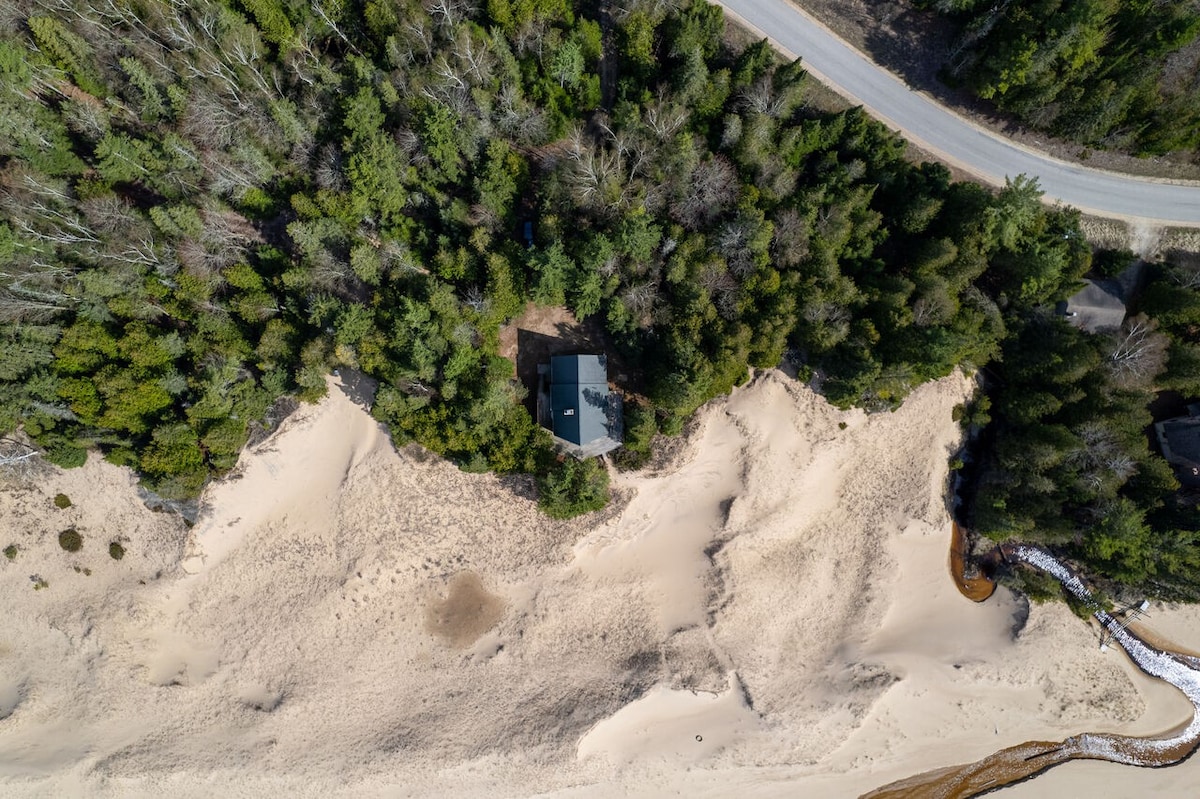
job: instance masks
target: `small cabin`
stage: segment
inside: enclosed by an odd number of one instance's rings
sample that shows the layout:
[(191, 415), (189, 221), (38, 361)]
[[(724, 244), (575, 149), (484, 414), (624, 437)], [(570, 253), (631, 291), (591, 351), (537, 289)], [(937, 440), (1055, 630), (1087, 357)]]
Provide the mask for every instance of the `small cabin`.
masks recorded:
[(1183, 485), (1192, 488), (1200, 487), (1200, 405), (1191, 405), (1189, 409), (1189, 415), (1166, 420), (1155, 424), (1155, 431), (1164, 459), (1174, 467), (1178, 478)]
[(623, 431), (621, 396), (609, 389), (606, 356), (597, 354), (553, 355), (549, 364), (539, 364), (538, 422), (552, 432), (559, 449), (580, 459), (605, 454), (621, 445)]
[(1126, 315), (1126, 308), (1121, 287), (1115, 280), (1084, 280), (1084, 287), (1060, 304), (1060, 310), (1068, 322), (1088, 333), (1097, 333), (1110, 332), (1120, 329)]

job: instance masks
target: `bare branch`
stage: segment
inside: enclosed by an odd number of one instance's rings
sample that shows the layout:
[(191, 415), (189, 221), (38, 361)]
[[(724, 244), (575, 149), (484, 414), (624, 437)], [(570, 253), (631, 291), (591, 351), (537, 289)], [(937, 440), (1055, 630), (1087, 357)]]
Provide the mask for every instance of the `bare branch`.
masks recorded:
[(347, 37), (325, 11), (322, 0), (312, 0), (311, 5), (312, 9), (331, 30), (357, 55), (361, 55), (361, 51)]
[(1108, 365), (1116, 383), (1123, 385), (1141, 384), (1153, 379), (1165, 365), (1169, 342), (1167, 337), (1157, 332), (1157, 324), (1142, 314), (1126, 320), (1121, 330), (1114, 336), (1112, 349), (1108, 357)]

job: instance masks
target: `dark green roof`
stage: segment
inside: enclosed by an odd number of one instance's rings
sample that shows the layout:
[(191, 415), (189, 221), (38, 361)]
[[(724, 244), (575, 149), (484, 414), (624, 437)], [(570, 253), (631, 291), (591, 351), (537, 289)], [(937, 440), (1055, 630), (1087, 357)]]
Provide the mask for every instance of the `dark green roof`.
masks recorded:
[(551, 357), (550, 395), (553, 432), (555, 436), (577, 445), (584, 445), (610, 435), (609, 411), (610, 401), (607, 381), (606, 358), (602, 355), (572, 355)]

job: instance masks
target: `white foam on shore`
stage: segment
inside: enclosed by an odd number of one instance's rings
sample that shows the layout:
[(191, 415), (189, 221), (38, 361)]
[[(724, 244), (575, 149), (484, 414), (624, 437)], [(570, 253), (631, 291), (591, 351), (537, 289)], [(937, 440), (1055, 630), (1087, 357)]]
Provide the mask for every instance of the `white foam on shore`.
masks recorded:
[[(1093, 615), (1141, 670), (1178, 688), (1192, 703), (1195, 709), (1191, 722), (1178, 734), (1157, 738), (1147, 738), (1087, 733), (1067, 739), (1064, 745), (1088, 756), (1132, 765), (1153, 766), (1163, 765), (1162, 755), (1200, 742), (1200, 671), (1179, 656), (1150, 647), (1128, 631), (1122, 623), (1105, 611), (1097, 609)], [(1075, 573), (1047, 552), (1036, 547), (1020, 546), (1011, 549), (1015, 557), (1055, 576), (1070, 593), (1089, 607), (1095, 607), (1095, 600), (1090, 591)]]

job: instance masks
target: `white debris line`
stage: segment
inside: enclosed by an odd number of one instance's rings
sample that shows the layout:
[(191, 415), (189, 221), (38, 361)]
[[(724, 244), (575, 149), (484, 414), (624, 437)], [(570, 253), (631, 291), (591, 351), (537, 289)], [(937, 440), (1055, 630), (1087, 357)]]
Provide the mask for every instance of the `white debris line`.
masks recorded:
[(1200, 671), (1182, 656), (1152, 647), (1127, 630), (1123, 624), (1098, 606), (1090, 591), (1073, 571), (1044, 550), (1028, 546), (1005, 548), (1015, 558), (1056, 577), (1068, 591), (1093, 611), (1093, 615), (1109, 632), (1111, 639), (1120, 645), (1135, 664), (1146, 673), (1163, 680), (1181, 690), (1193, 704), (1195, 711), (1189, 725), (1179, 733), (1165, 738), (1142, 738), (1103, 734), (1086, 733), (1067, 739), (1062, 745), (1075, 757), (1101, 759), (1125, 764), (1145, 766), (1162, 766), (1181, 760), (1200, 743)]

